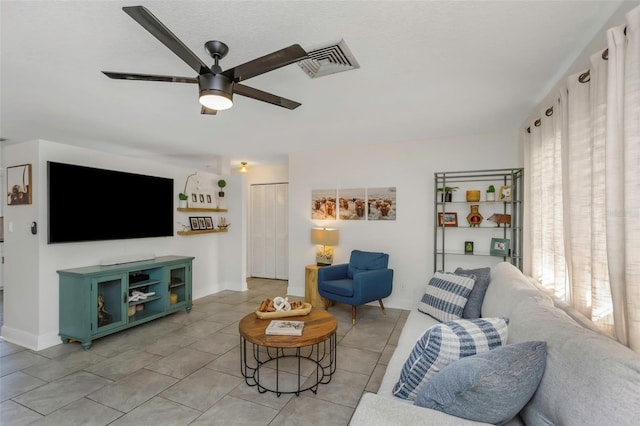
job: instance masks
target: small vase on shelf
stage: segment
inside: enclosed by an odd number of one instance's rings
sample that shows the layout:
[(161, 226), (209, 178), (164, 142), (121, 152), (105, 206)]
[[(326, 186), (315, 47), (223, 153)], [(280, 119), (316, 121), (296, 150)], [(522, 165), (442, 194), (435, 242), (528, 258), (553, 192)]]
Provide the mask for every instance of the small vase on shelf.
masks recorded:
[(470, 212), (467, 216), (467, 220), (471, 228), (472, 227), (479, 227), (483, 220), (483, 216), (482, 215), (479, 211), (479, 205), (471, 205), (470, 208)]

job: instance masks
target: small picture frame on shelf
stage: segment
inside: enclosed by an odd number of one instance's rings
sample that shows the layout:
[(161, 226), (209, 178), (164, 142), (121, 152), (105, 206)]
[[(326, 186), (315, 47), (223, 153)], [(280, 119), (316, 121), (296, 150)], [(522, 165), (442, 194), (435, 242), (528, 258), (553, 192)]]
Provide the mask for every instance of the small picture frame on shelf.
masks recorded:
[(206, 194), (206, 204), (209, 208), (213, 207), (213, 200), (211, 194)]
[(512, 186), (510, 185), (502, 185), (498, 193), (498, 201), (505, 202), (511, 202), (512, 200)]
[(205, 229), (214, 229), (213, 222), (211, 217), (205, 217)]
[(450, 227), (457, 227), (458, 223), (457, 212), (438, 212), (438, 224), (439, 226)]
[(202, 230), (206, 229), (206, 222), (204, 217), (198, 217), (198, 225), (200, 230)]
[(509, 256), (510, 240), (508, 239), (496, 238), (492, 238), (491, 241), (490, 251), (490, 255), (497, 256)]
[(190, 224), (191, 230), (199, 230), (201, 229), (199, 225), (198, 217), (189, 217)]
[(464, 246), (464, 253), (467, 254), (473, 254), (474, 246), (474, 242), (472, 241), (465, 241)]
[(195, 208), (200, 207), (200, 203), (199, 201), (198, 194), (196, 193), (191, 193), (190, 195), (188, 204), (190, 208)]

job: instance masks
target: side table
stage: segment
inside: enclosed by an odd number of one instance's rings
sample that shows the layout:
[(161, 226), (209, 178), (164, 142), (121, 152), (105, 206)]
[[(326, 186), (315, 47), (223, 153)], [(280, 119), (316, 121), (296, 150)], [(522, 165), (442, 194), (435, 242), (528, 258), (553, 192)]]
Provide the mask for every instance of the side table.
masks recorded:
[[(257, 386), (259, 393), (274, 392), (279, 397), (282, 393), (299, 395), (303, 391), (310, 390), (315, 394), (319, 385), (329, 383), (336, 369), (337, 321), (335, 317), (326, 311), (313, 309), (308, 315), (287, 317), (282, 320), (304, 321), (304, 328), (301, 336), (277, 335), (266, 335), (265, 330), (272, 319), (259, 319), (255, 313), (250, 313), (239, 321), (241, 362), (241, 372), (248, 386)], [(292, 374), (285, 371), (285, 358), (293, 359), (297, 372), (297, 382), (294, 388), (283, 386), (281, 375)], [(315, 367), (303, 389), (301, 373), (303, 363), (310, 363)], [(267, 379), (275, 374), (275, 383)], [(266, 377), (261, 378), (261, 370)], [(267, 367), (266, 371), (261, 367)]]
[(307, 265), (305, 268), (305, 302), (311, 304), (313, 308), (326, 309), (333, 304), (331, 300), (321, 297), (318, 291), (318, 270), (321, 266), (313, 265)]

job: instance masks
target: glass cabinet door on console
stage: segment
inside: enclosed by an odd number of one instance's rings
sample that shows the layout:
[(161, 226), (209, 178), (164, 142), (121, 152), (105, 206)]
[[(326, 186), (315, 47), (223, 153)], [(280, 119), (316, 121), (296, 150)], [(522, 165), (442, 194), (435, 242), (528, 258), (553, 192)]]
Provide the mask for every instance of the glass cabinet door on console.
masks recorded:
[(187, 312), (191, 312), (191, 306), (186, 304), (191, 300), (191, 287), (186, 284), (191, 282), (191, 268), (187, 263), (185, 265), (171, 268), (169, 271), (168, 290), (168, 301), (169, 305), (166, 309), (174, 310), (186, 308)]
[(91, 285), (91, 293), (96, 296), (90, 299), (98, 301), (91, 306), (92, 329), (94, 334), (120, 327), (125, 323), (127, 318), (125, 313), (126, 297), (126, 292), (124, 288), (125, 278), (122, 274), (97, 278), (93, 279)]

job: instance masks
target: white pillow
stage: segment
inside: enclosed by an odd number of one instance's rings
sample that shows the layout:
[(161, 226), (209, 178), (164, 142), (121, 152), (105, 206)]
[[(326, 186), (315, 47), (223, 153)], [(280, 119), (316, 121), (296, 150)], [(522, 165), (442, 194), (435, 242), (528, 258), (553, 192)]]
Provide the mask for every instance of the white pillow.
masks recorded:
[(440, 272), (436, 272), (430, 280), (420, 301), (417, 308), (421, 312), (429, 315), (440, 321), (450, 321), (462, 318), (464, 309), (475, 283), (475, 276), (471, 275), (466, 276)]

